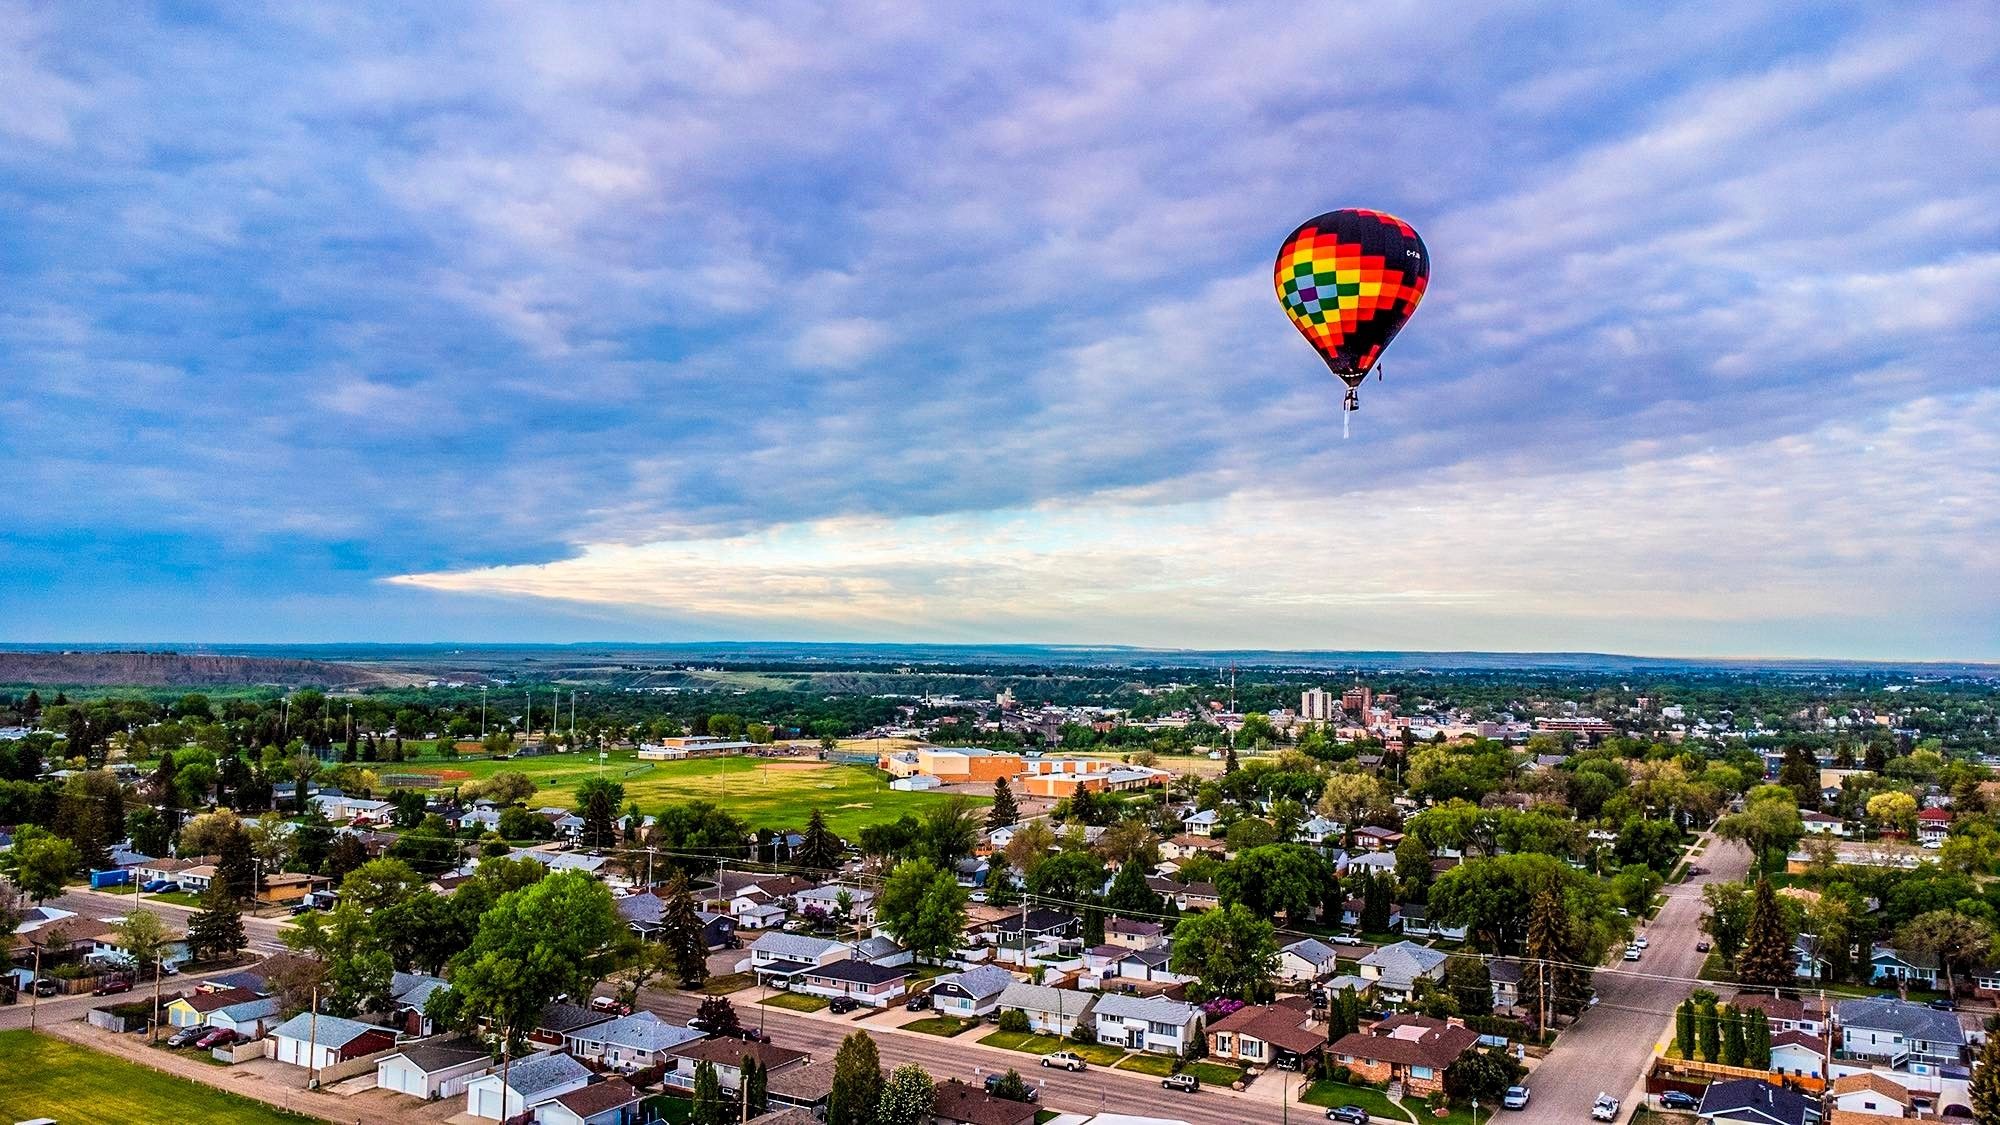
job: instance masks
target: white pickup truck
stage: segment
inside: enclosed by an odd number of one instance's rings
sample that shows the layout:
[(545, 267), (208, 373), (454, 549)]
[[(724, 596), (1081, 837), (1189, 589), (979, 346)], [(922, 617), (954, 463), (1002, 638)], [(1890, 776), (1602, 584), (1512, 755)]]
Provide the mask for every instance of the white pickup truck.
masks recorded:
[(1591, 1117), (1596, 1121), (1611, 1122), (1617, 1120), (1621, 1106), (1618, 1100), (1604, 1093), (1600, 1093), (1593, 1103)]

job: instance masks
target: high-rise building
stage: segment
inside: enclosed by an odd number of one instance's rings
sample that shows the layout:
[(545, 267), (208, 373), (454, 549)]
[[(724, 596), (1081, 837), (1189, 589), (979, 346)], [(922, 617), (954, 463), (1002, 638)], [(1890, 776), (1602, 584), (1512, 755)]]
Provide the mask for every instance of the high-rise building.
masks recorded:
[(1345, 691), (1342, 697), (1342, 705), (1344, 710), (1360, 715), (1365, 715), (1372, 704), (1372, 691), (1365, 685), (1358, 685)]
[(1300, 711), (1300, 716), (1303, 721), (1323, 723), (1332, 721), (1335, 717), (1333, 713), (1334, 697), (1324, 689), (1313, 688), (1302, 693)]

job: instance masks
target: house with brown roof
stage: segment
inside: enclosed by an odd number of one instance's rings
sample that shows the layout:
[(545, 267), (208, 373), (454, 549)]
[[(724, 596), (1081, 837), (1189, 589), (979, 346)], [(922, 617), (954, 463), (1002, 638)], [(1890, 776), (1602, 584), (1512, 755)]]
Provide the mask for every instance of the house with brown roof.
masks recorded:
[(1827, 1028), (1827, 1012), (1816, 1006), (1811, 1006), (1800, 1000), (1763, 993), (1742, 992), (1728, 1000), (1727, 1005), (1732, 1011), (1743, 1012), (1753, 1008), (1763, 1011), (1773, 1031), (1799, 1031), (1815, 1037), (1823, 1036)]
[(537, 1125), (623, 1125), (635, 1119), (641, 1098), (639, 1092), (623, 1078), (613, 1078), (607, 1081), (593, 1083), (557, 1096), (551, 1101), (535, 1107)]
[(1344, 1036), (1328, 1049), (1335, 1061), (1370, 1083), (1401, 1082), (1407, 1092), (1423, 1097), (1443, 1088), (1445, 1071), (1476, 1045), (1479, 1036), (1472, 1029), (1421, 1015), (1398, 1015), (1376, 1024), (1370, 1030)]
[(761, 1042), (726, 1039), (705, 1039), (673, 1047), (668, 1052), (670, 1069), (663, 1075), (666, 1085), (684, 1090), (693, 1090), (697, 1066), (704, 1061), (711, 1064), (723, 1089), (732, 1093), (740, 1088), (742, 1059), (748, 1057), (759, 1063), (769, 1075), (775, 1076), (810, 1063), (812, 1057), (808, 1053)]
[(1036, 1120), (1036, 1108), (1032, 1104), (993, 1097), (982, 1090), (953, 1078), (938, 1084), (935, 1089), (931, 1119), (934, 1125), (1032, 1125)]
[(1908, 1088), (1881, 1074), (1869, 1070), (1836, 1078), (1830, 1090), (1829, 1095), (1832, 1108), (1882, 1117), (1902, 1118), (1912, 1113), (1913, 1099)]
[(1207, 1038), (1211, 1058), (1258, 1066), (1272, 1066), (1281, 1058), (1307, 1059), (1318, 1055), (1327, 1044), (1326, 1023), (1314, 1017), (1310, 1000), (1303, 996), (1287, 996), (1269, 1004), (1246, 1006), (1208, 1025)]
[(1795, 1077), (1823, 1078), (1829, 1044), (1823, 1039), (1798, 1030), (1777, 1031), (1771, 1038), (1770, 1068), (1774, 1073)]

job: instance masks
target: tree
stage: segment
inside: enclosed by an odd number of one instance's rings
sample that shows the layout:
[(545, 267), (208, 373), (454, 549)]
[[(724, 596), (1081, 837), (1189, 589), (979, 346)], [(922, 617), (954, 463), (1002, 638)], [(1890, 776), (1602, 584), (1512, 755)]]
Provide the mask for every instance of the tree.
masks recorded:
[(1976, 1060), (1970, 1085), (1970, 1098), (1975, 1122), (1979, 1125), (1993, 1125), (2000, 1122), (2000, 1035), (1989, 1034)]
[(1742, 883), (1716, 883), (1704, 884), (1702, 893), (1709, 912), (1700, 920), (1700, 929), (1712, 938), (1716, 949), (1726, 962), (1733, 962), (1741, 948), (1749, 917), (1750, 897), (1748, 890)]
[(1219, 896), (1224, 903), (1240, 902), (1257, 915), (1270, 918), (1282, 913), (1294, 924), (1308, 920), (1321, 903), (1323, 885), (1331, 875), (1331, 867), (1325, 857), (1316, 850), (1298, 844), (1273, 844), (1242, 852), (1225, 866), (1216, 881)]
[(740, 1018), (733, 1005), (726, 996), (717, 995), (704, 998), (696, 1013), (696, 1018), (709, 1036), (716, 1038), (733, 1038), (738, 1036), (741, 1030)]
[(1458, 1098), (1476, 1098), (1490, 1105), (1497, 1105), (1509, 1087), (1515, 1085), (1527, 1072), (1527, 1068), (1506, 1052), (1504, 1048), (1496, 1046), (1464, 1054), (1447, 1069), (1444, 1077), (1447, 1093)]
[(662, 894), (661, 940), (683, 988), (698, 987), (706, 978), (707, 942), (689, 882), (684, 873), (676, 871), (670, 878)]
[(1027, 879), (1028, 892), (1033, 896), (1071, 902), (1076, 902), (1095, 894), (1103, 883), (1104, 870), (1101, 862), (1087, 852), (1068, 852), (1042, 860), (1034, 866)]
[(1363, 905), (1359, 918), (1360, 927), (1364, 932), (1379, 933), (1387, 931), (1393, 904), (1393, 881), (1391, 877), (1377, 872), (1371, 872), (1362, 880), (1362, 895)]
[(1768, 1019), (1762, 1009), (1752, 1008), (1739, 1013), (1743, 1024), (1744, 1054), (1742, 1065), (1754, 1069), (1769, 1070), (1772, 1040)]
[(746, 1054), (739, 1064), (741, 1076), (741, 1099), (744, 1105), (745, 1117), (754, 1117), (768, 1112), (768, 1073), (766, 1065)]
[(1791, 982), (1795, 975), (1796, 961), (1792, 951), (1792, 938), (1783, 908), (1768, 880), (1760, 878), (1754, 891), (1742, 949), (1737, 959), (1736, 966), (1739, 981), (1751, 985), (1776, 986)]
[[(1106, 905), (1113, 913), (1133, 915), (1142, 919), (1163, 913), (1163, 898), (1150, 888), (1143, 870), (1135, 863), (1120, 866), (1111, 883), (1106, 899)], [(989, 888), (993, 882), (989, 873)]]
[(502, 770), (485, 779), (469, 781), (459, 787), (459, 797), (466, 801), (487, 801), (497, 807), (523, 803), (537, 791), (537, 784), (526, 774), (520, 771)]
[(481, 917), (472, 945), (453, 959), (452, 986), (441, 1006), (463, 1030), (474, 1031), (482, 1020), (488, 1020), (509, 1051), (518, 1051), (542, 1010), (559, 994), (586, 995), (602, 976), (617, 933), (623, 930), (607, 887), (582, 872), (562, 872), (502, 895)]
[(1237, 902), (1183, 919), (1176, 928), (1170, 963), (1173, 972), (1200, 978), (1190, 989), (1190, 995), (1198, 992), (1204, 997), (1231, 997), (1251, 1002), (1265, 1002), (1272, 994), (1272, 978), (1276, 970), (1277, 952), (1273, 924)]
[(1868, 799), (1866, 806), (1867, 814), (1880, 831), (1897, 831), (1907, 835), (1913, 831), (1918, 802), (1908, 792), (1890, 791), (1876, 794)]
[(424, 880), (406, 863), (396, 858), (383, 858), (366, 862), (346, 875), (339, 886), (343, 904), (352, 905), (366, 913), (385, 908), (401, 901), (424, 885)]
[(878, 1051), (872, 1038), (864, 1031), (857, 1031), (844, 1038), (836, 1056), (825, 1125), (873, 1125), (881, 1104), (884, 1084)]
[(695, 867), (712, 867), (716, 861), (729, 858), (741, 858), (747, 854), (749, 829), (743, 821), (709, 801), (697, 800), (666, 806), (658, 815), (647, 839), (651, 846), (672, 853), (683, 853), (710, 857), (699, 861), (688, 860), (676, 855), (662, 856), (660, 862), (684, 870)]
[(580, 840), (584, 847), (598, 849), (613, 847), (618, 841), (617, 821), (619, 808), (624, 799), (624, 787), (619, 783), (602, 777), (592, 776), (580, 783), (575, 796), (575, 813), (584, 820)]
[(737, 1117), (725, 1099), (715, 1066), (709, 1061), (699, 1061), (696, 1066), (692, 1092), (693, 1109), (690, 1119), (695, 1125), (729, 1125)]
[(1580, 1013), (1587, 1004), (1590, 990), (1588, 970), (1577, 967), (1587, 962), (1588, 954), (1554, 880), (1542, 884), (1529, 905), (1520, 990), (1521, 1006), (1530, 1013), (1529, 1018), (1538, 1028), (1546, 1028), (1555, 1017)]
[(999, 1099), (1020, 1102), (1029, 1102), (1033, 1096), (1030, 1088), (1015, 1069), (1010, 1068), (995, 1085), (991, 1092), (992, 1096)]
[(901, 1066), (892, 1072), (882, 1092), (877, 1120), (878, 1125), (930, 1125), (935, 1093), (934, 1083), (929, 1074), (919, 1065), (913, 1063)]
[(1968, 969), (1985, 960), (1993, 945), (1994, 932), (1987, 923), (1954, 911), (1932, 910), (1911, 919), (1897, 933), (1897, 946), (1931, 954), (1945, 970), (1947, 997), (1955, 994), (1955, 970)]
[(157, 976), (160, 961), (173, 938), (159, 915), (149, 910), (137, 909), (128, 914), (123, 920), (112, 927), (118, 937), (120, 946), (133, 960), (136, 968), (144, 970), (150, 967)]
[(812, 811), (796, 858), (801, 865), (816, 871), (830, 871), (839, 866), (844, 854), (845, 846), (841, 838), (830, 830), (820, 809), (815, 807)]
[(1018, 806), (1007, 779), (1003, 777), (996, 779), (994, 787), (994, 799), (988, 813), (986, 822), (989, 829), (1015, 824), (1019, 817)]
[(24, 828), (17, 838), (14, 850), (14, 879), (21, 893), (38, 904), (62, 893), (71, 876), (81, 869), (84, 857), (72, 842), (39, 829)]
[(238, 823), (231, 826), (219, 845), (214, 882), (222, 884), (230, 894), (240, 900), (250, 899), (256, 890), (257, 872), (250, 834)]
[(1696, 1036), (1702, 1060), (1710, 1062), (1719, 1062), (1721, 1050), (1720, 1046), (1721, 1038), (1719, 1016), (1715, 996), (1711, 993), (1697, 997), (1696, 1018)]
[(919, 957), (938, 959), (948, 955), (962, 940), (966, 919), (966, 894), (953, 875), (922, 858), (900, 862), (884, 883), (875, 905), (878, 924)]
[(961, 796), (954, 796), (943, 802), (933, 805), (924, 813), (917, 849), (919, 855), (946, 871), (952, 870), (958, 861), (972, 854), (977, 844), (980, 822), (968, 800)]
[(1804, 827), (1791, 791), (1778, 786), (1761, 786), (1746, 795), (1744, 811), (1724, 817), (1716, 822), (1715, 833), (1720, 837), (1742, 843), (1749, 849), (1758, 872), (1763, 873), (1772, 849), (1786, 846), (1802, 837)]
[(369, 861), (366, 848), (356, 836), (343, 834), (335, 837), (329, 846), (321, 868), (323, 874), (338, 885), (347, 875)]
[(179, 840), (179, 854), (184, 857), (219, 855), (233, 834), (241, 829), (241, 822), (235, 812), (225, 809), (191, 818), (181, 828)]
[(235, 900), (218, 882), (213, 882), (203, 897), (201, 910), (190, 917), (187, 938), (190, 956), (197, 961), (219, 960), (239, 952), (247, 943), (239, 909)]
[(252, 854), (264, 873), (271, 874), (283, 871), (295, 853), (297, 829), (276, 811), (268, 811), (246, 826)]
[(1676, 1009), (1675, 1020), (1675, 1032), (1676, 1042), (1681, 1058), (1690, 1060), (1694, 1059), (1695, 1043), (1695, 1026), (1696, 1018), (1692, 999), (1684, 999)]
[(1479, 957), (1456, 957), (1447, 962), (1444, 984), (1454, 999), (1460, 1013), (1469, 1016), (1487, 1016), (1492, 1014), (1493, 1001), (1490, 971), (1485, 960)]
[(1721, 1019), (1720, 1036), (1720, 1063), (1725, 1066), (1740, 1067), (1744, 1064), (1744, 1036), (1743, 1021), (1733, 1008)]

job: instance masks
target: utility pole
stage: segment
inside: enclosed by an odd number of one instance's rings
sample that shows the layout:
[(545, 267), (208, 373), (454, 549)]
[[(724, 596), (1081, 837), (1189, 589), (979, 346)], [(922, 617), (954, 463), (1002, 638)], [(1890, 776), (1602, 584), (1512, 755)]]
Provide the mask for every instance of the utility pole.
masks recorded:
[(33, 979), (30, 984), (31, 998), (30, 1031), (36, 1027), (41, 978), (40, 973), (41, 958), (43, 946), (39, 942), (35, 944), (35, 952), (33, 966)]
[(151, 1025), (152, 1042), (157, 1042), (160, 1017), (160, 1007), (163, 967), (163, 950), (155, 949), (155, 975), (153, 995), (153, 1011)]
[(311, 1006), (309, 1020), (308, 1058), (307, 1062), (309, 1075), (308, 1089), (318, 1088), (317, 1069), (317, 1060), (318, 1046), (316, 1037), (317, 1017), (317, 996), (318, 986), (316, 982), (312, 987), (310, 994)]

